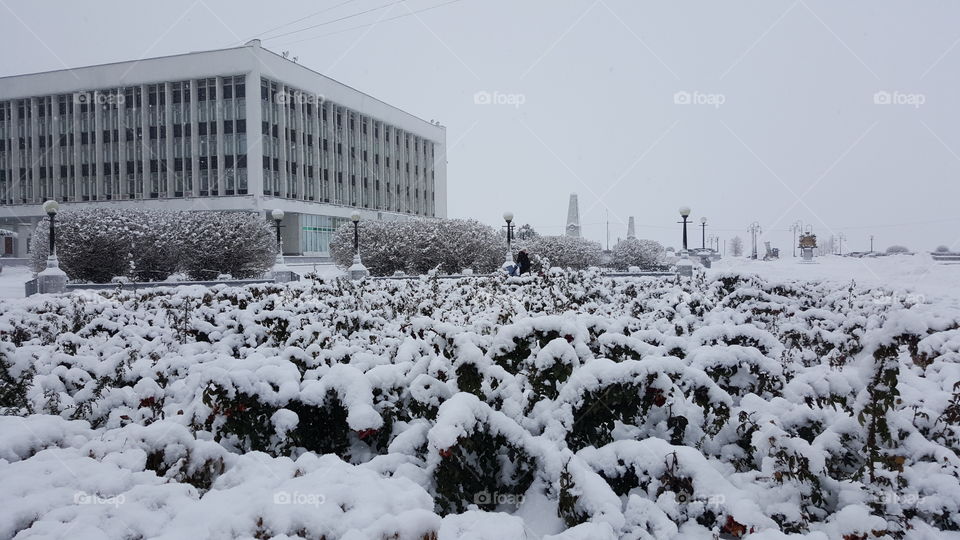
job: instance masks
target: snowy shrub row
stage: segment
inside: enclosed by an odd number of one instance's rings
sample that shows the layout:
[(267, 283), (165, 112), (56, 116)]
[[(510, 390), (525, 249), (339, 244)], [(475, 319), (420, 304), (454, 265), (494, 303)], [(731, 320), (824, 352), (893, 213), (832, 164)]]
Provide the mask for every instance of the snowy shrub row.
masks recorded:
[(599, 243), (581, 237), (563, 236), (537, 236), (529, 240), (518, 242), (518, 249), (526, 249), (533, 263), (534, 270), (542, 271), (554, 267), (574, 269), (579, 270), (594, 266), (599, 266), (601, 262), (602, 247)]
[(632, 267), (638, 267), (645, 270), (652, 270), (659, 269), (664, 264), (665, 248), (656, 241), (632, 238), (627, 238), (617, 242), (612, 251), (612, 264), (615, 269), (625, 271)]
[[(960, 310), (942, 305), (876, 302), (876, 295), (909, 296), (831, 283), (774, 283), (735, 274), (679, 280), (605, 278), (597, 271), (550, 271), (539, 277), (363, 281), (332, 280), (273, 285), (90, 293), (0, 302), (0, 411), (23, 418), (0, 418), (0, 477), (8, 487), (1, 496), (0, 537), (28, 537), (77, 532), (102, 537), (290, 536), (308, 538), (395, 538), (520, 537), (530, 532), (560, 538), (709, 538), (792, 533), (808, 538), (904, 538), (910, 532), (931, 537), (960, 528)], [(122, 504), (79, 506), (76, 493)]]
[[(406, 221), (361, 221), (359, 227), (359, 244), (363, 263), (372, 274), (379, 276), (391, 275), (399, 271), (414, 275), (424, 274), (438, 267), (442, 273), (456, 274), (468, 268), (480, 273), (492, 272), (503, 261), (506, 250), (505, 240), (491, 227), (474, 220), (450, 219), (417, 219)], [(354, 224), (346, 223), (335, 232), (330, 245), (330, 252), (334, 261), (341, 267), (351, 266), (354, 254)]]
[[(267, 222), (256, 214), (241, 212), (205, 212), (101, 209), (82, 209), (63, 212), (56, 217), (56, 248), (61, 267), (72, 280), (98, 283), (109, 282), (112, 278), (124, 276), (136, 281), (161, 281), (180, 271), (197, 280), (213, 279), (222, 274), (229, 274), (236, 278), (259, 276), (272, 265), (276, 251), (275, 235)], [(38, 226), (31, 239), (33, 271), (40, 271), (45, 267), (49, 249), (49, 219), (45, 218)]]

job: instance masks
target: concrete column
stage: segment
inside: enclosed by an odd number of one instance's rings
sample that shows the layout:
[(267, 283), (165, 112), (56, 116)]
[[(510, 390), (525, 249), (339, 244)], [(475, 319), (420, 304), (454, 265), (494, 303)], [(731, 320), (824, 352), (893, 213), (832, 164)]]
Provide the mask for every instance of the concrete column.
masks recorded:
[(103, 171), (104, 164), (103, 155), (103, 149), (104, 145), (102, 132), (103, 130), (103, 113), (102, 108), (99, 104), (101, 99), (102, 94), (98, 91), (94, 91), (91, 95), (91, 100), (88, 105), (93, 108), (94, 116), (94, 152), (95, 156), (93, 163), (96, 170), (95, 177), (91, 191), (91, 200), (100, 200), (104, 194), (103, 185), (103, 180), (104, 176)]
[(62, 164), (60, 149), (60, 128), (61, 118), (59, 112), (59, 103), (58, 99), (55, 95), (51, 100), (51, 132), (52, 146), (47, 149), (53, 153), (50, 157), (53, 173), (50, 179), (52, 184), (51, 198), (62, 201), (60, 168)]
[[(212, 178), (215, 174), (217, 185), (215, 194), (221, 196), (225, 195), (224, 133), (224, 118), (223, 77), (216, 77), (216, 99), (215, 103), (216, 127), (217, 132), (216, 139), (215, 153), (217, 158), (217, 167), (210, 171)], [(214, 194), (213, 189), (210, 194)]]
[(166, 192), (160, 195), (170, 198), (175, 197), (176, 187), (176, 182), (174, 168), (174, 152), (173, 111), (173, 90), (172, 83), (166, 82), (163, 89), (165, 102), (164, 109), (164, 135), (166, 139), (165, 146), (165, 152), (166, 156), (165, 163), (160, 173), (166, 178)]
[(150, 165), (151, 149), (149, 134), (150, 129), (149, 122), (149, 90), (148, 85), (141, 85), (141, 105), (140, 112), (142, 136), (140, 143), (142, 150), (141, 162), (143, 167), (141, 190), (141, 198), (148, 198), (151, 191), (150, 183), (151, 179)]
[(35, 229), (39, 219), (35, 218), (26, 218), (24, 223), (16, 224), (15, 231), (17, 234), (14, 247), (14, 257), (28, 257), (29, 241)]
[[(190, 138), (191, 142), (190, 145), (191, 157), (189, 161), (189, 165), (192, 179), (192, 197), (199, 197), (200, 187), (199, 150), (198, 109), (199, 111), (197, 80), (190, 80)], [(188, 165), (185, 164), (184, 169), (186, 170)]]
[(313, 156), (314, 178), (315, 180), (311, 195), (314, 201), (321, 201), (322, 166), (321, 161), (323, 135), (321, 131), (322, 127), (320, 118), (321, 118), (323, 103), (318, 99), (316, 106), (314, 108), (314, 113), (313, 117), (309, 119), (313, 126), (314, 145), (312, 149)]
[(297, 133), (296, 138), (297, 145), (296, 154), (298, 162), (298, 168), (296, 177), (297, 187), (297, 198), (301, 200), (306, 200), (305, 185), (305, 173), (306, 157), (305, 146), (306, 142), (304, 117), (305, 113), (305, 107), (302, 99), (296, 100), (296, 129)]
[(261, 105), (261, 79), (259, 70), (253, 70), (246, 74), (245, 81), (246, 107), (245, 111), (246, 121), (247, 189), (249, 194), (254, 195), (255, 201), (261, 201), (263, 196), (263, 143), (261, 129), (263, 119)]
[(127, 126), (125, 121), (126, 107), (134, 105), (126, 103), (124, 89), (122, 87), (117, 90), (118, 94), (117, 105), (118, 131), (119, 141), (117, 142), (118, 146), (119, 174), (119, 190), (114, 196), (115, 199), (124, 199), (128, 198), (127, 176), (128, 172), (127, 167), (127, 151), (126, 132)]
[[(287, 108), (286, 101), (277, 107), (279, 112), (278, 125), (279, 153), (279, 180), (280, 184), (279, 189), (280, 197), (285, 198), (289, 196), (287, 188), (288, 175), (287, 171), (288, 155), (288, 145), (289, 135), (287, 132)], [(282, 95), (286, 93), (288, 89), (285, 85), (278, 84), (278, 92)], [(269, 104), (273, 107), (273, 102)]]
[(81, 116), (79, 104), (76, 98), (77, 94), (74, 94), (72, 108), (73, 106), (72, 122), (73, 132), (72, 130), (73, 175), (68, 172), (69, 180), (68, 193), (70, 193), (70, 200), (75, 201), (80, 200), (80, 180), (82, 176), (81, 151)]
[(29, 121), (31, 133), (30, 138), (31, 142), (30, 159), (30, 163), (26, 166), (30, 171), (30, 184), (28, 188), (28, 193), (29, 201), (35, 203), (40, 203), (40, 192), (39, 163), (40, 159), (39, 146), (38, 98), (30, 98), (30, 116)]

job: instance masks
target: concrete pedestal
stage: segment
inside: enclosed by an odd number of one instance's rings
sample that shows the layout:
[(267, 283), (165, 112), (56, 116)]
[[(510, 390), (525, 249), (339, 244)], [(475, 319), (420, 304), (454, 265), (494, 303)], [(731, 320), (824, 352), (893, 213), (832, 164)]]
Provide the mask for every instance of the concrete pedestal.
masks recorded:
[(369, 272), (363, 265), (360, 258), (360, 254), (356, 254), (353, 259), (353, 263), (348, 269), (348, 274), (351, 280), (359, 280), (369, 276)]
[(681, 257), (676, 266), (678, 275), (686, 277), (692, 277), (693, 273), (693, 263), (688, 257), (687, 252), (681, 252)]
[(47, 260), (47, 265), (46, 269), (39, 273), (37, 278), (38, 290), (39, 294), (57, 294), (66, 292), (67, 276), (59, 267), (57, 256), (50, 256)]

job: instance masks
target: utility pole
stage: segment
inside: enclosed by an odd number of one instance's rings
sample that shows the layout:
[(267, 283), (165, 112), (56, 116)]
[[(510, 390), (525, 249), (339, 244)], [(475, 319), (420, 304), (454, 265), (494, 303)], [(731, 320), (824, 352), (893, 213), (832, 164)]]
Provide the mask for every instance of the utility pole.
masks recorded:
[(872, 253), (874, 250), (874, 235), (870, 235), (870, 252)]
[(838, 241), (838, 247), (839, 255), (842, 256), (842, 247), (843, 241), (847, 239), (846, 238), (845, 234), (841, 232), (837, 235)]
[(755, 221), (748, 227), (747, 231), (751, 233), (752, 241), (752, 252), (751, 259), (758, 259), (757, 244), (757, 240), (756, 235), (763, 232), (759, 223)]

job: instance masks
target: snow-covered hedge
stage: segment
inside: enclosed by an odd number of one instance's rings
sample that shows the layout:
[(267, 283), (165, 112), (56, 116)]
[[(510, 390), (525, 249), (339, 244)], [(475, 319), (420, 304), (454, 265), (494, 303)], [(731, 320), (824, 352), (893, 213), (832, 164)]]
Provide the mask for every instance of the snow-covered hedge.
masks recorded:
[(602, 247), (599, 243), (579, 237), (565, 236), (538, 236), (530, 240), (519, 243), (519, 247), (526, 249), (531, 259), (535, 270), (545, 270), (544, 266), (574, 269), (583, 269), (593, 266), (597, 266), (601, 263)]
[(665, 253), (664, 247), (656, 241), (632, 238), (626, 238), (615, 245), (612, 251), (612, 262), (615, 269), (624, 271), (632, 267), (638, 267), (645, 270), (657, 269), (661, 266)]
[(729, 273), (710, 279), (605, 278), (597, 271), (551, 271), (539, 277), (445, 280), (311, 281), (292, 284), (88, 293), (0, 301), (0, 498), (0, 537), (187, 538), (225, 537), (378, 538), (607, 538), (784, 538), (937, 538), (960, 527), (960, 310), (953, 306), (899, 301), (909, 295), (834, 283), (775, 282)]
[[(195, 279), (212, 279), (221, 274), (229, 274), (237, 278), (259, 276), (272, 265), (276, 253), (275, 236), (268, 223), (256, 214), (240, 212), (182, 212), (151, 210), (82, 209), (65, 211), (57, 216), (57, 252), (61, 267), (73, 281), (108, 282), (113, 278), (124, 276), (136, 281), (162, 281), (174, 273), (183, 272)], [(40, 271), (45, 267), (48, 250), (49, 219), (43, 218), (31, 239), (32, 264), (34, 271)]]
[[(492, 272), (503, 261), (506, 250), (505, 241), (489, 226), (474, 220), (450, 219), (417, 219), (406, 221), (360, 221), (360, 249), (363, 263), (372, 275), (385, 276), (400, 271), (410, 274), (424, 274), (437, 267), (444, 273), (454, 274), (468, 268), (480, 273)], [(351, 266), (354, 253), (354, 224), (346, 223), (338, 229), (331, 240), (330, 253), (335, 262), (342, 267)]]

